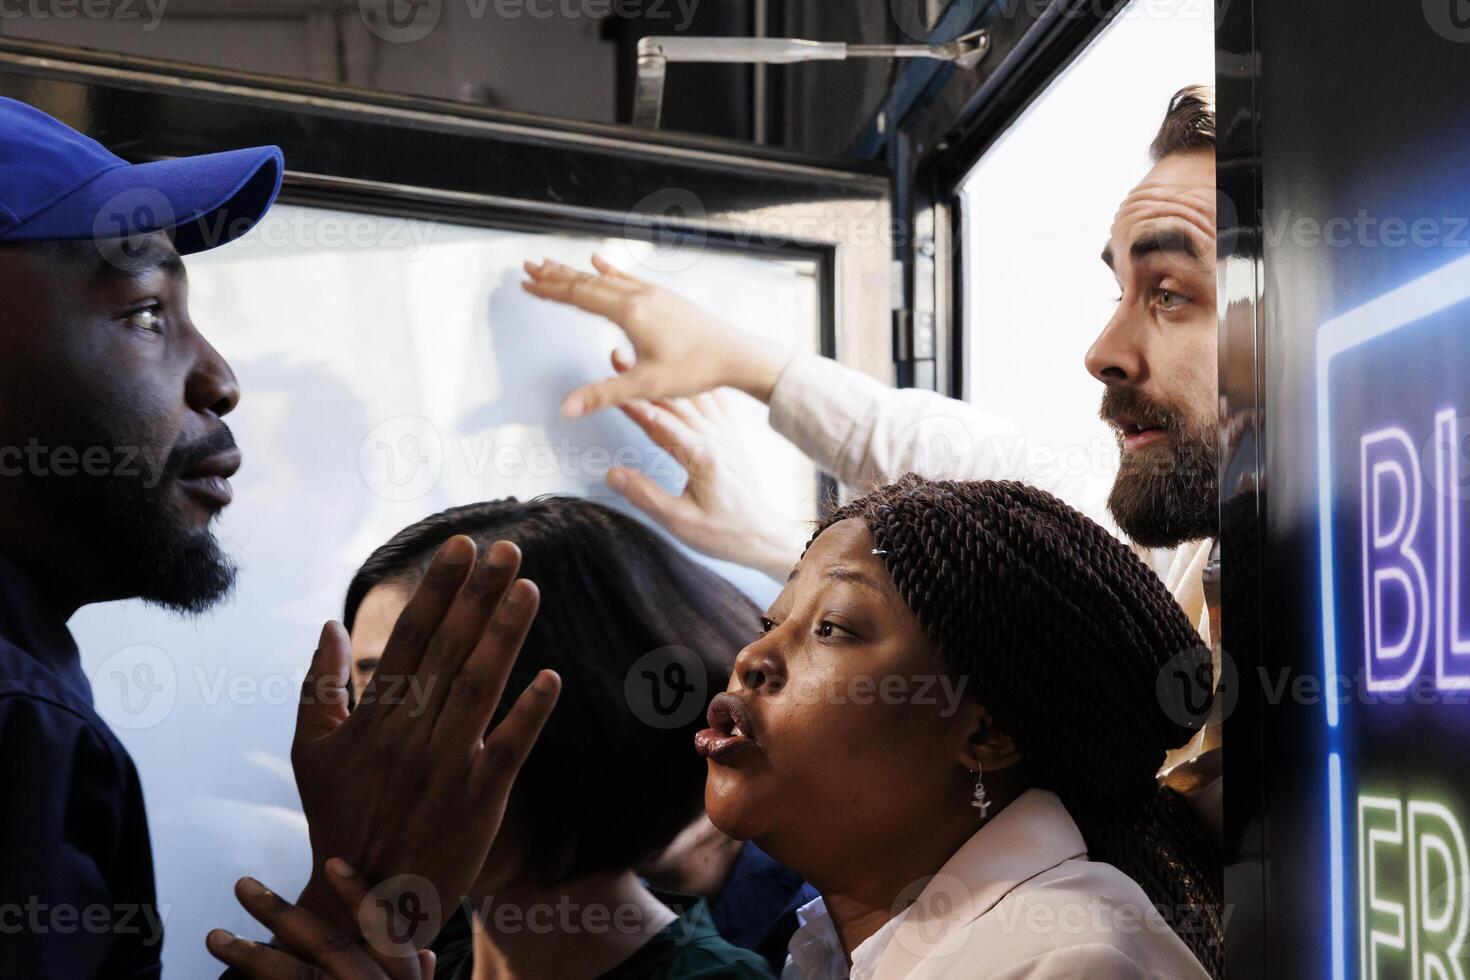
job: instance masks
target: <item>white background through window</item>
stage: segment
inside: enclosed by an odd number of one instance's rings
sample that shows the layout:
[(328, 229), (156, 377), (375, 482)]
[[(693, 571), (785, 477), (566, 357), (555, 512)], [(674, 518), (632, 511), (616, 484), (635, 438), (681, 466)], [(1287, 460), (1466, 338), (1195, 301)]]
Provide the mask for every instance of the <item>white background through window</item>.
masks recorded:
[(1083, 356), (1113, 313), (1119, 288), (1100, 258), (1117, 206), (1149, 169), (1148, 147), (1164, 117), (1169, 98), (1183, 86), (1214, 82), (1213, 6), (1206, 0), (1134, 0), (980, 160), (964, 182), (967, 328), (965, 397), (979, 407), (1012, 420), (1030, 441), (1067, 469), (1069, 485), (1085, 479), (1085, 488), (1072, 503), (1095, 515), (1113, 482), (1118, 462), (1115, 438), (1097, 414), (1104, 387), (1086, 372)]

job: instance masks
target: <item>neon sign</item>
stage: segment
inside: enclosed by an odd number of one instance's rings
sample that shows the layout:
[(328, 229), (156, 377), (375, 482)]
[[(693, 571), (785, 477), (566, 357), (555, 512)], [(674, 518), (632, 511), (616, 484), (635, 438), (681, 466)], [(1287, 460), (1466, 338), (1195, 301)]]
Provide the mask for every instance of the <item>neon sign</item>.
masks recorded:
[(1470, 859), (1464, 831), (1455, 815), (1443, 804), (1426, 800), (1363, 796), (1358, 797), (1359, 939), (1363, 978), (1375, 980), (1383, 973), (1426, 980), (1466, 980), (1461, 958), (1470, 931)]
[[(1462, 471), (1458, 420), (1453, 407), (1435, 413), (1431, 438), (1435, 495), (1432, 569), (1417, 544), (1424, 507), (1425, 479), (1418, 445), (1401, 426), (1391, 426), (1361, 436), (1361, 505), (1365, 688), (1370, 691), (1403, 690), (1419, 675), (1433, 637), (1436, 686), (1442, 689), (1470, 689), (1470, 641), (1461, 618), (1462, 552), (1460, 486), (1470, 475)], [(1386, 636), (1385, 620), (1400, 619), (1397, 635)]]
[[(1323, 325), (1317, 336), (1316, 380), (1318, 501), (1324, 684), (1361, 697), (1325, 699), (1330, 909), (1330, 977), (1346, 980), (1351, 965), (1364, 980), (1401, 976), (1419, 980), (1467, 980), (1467, 939), (1470, 935), (1470, 863), (1463, 815), (1470, 800), (1426, 785), (1445, 770), (1434, 762), (1436, 747), (1461, 736), (1470, 720), (1470, 706), (1456, 707), (1448, 692), (1470, 691), (1470, 580), (1464, 568), (1470, 500), (1470, 276), (1470, 256), (1420, 277)], [(1384, 697), (1422, 681), (1432, 684), (1433, 700), (1412, 702)]]

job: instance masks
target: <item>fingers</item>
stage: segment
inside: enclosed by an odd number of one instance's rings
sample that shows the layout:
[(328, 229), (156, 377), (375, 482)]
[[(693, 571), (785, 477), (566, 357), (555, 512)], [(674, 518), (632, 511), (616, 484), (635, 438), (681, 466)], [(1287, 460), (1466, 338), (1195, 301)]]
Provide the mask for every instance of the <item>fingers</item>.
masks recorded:
[(576, 389), (565, 398), (561, 406), (563, 418), (576, 419), (612, 405), (620, 406), (635, 399), (657, 395), (656, 386), (651, 375), (635, 363), (625, 371), (610, 378), (584, 385)]
[(443, 707), (437, 718), (430, 744), (432, 751), (463, 751), (468, 758), (479, 747), (500, 702), (506, 682), (539, 606), (539, 591), (532, 581), (519, 580), (512, 585), (479, 634), (472, 651), (454, 676)]
[(367, 879), (341, 858), (331, 858), (325, 865), (326, 877), (345, 910), (357, 924), (365, 943), (368, 955), (383, 968), (390, 977), (412, 980), (411, 968), (416, 964), (421, 980), (431, 980), (433, 974), (434, 954), (428, 950), (416, 951), (417, 963), (409, 956), (413, 951), (412, 944), (393, 937), (405, 935), (403, 923), (395, 918), (392, 902), (373, 901)]
[[(283, 899), (252, 878), (246, 877), (237, 882), (236, 894), (242, 906), (297, 956), (317, 968), (321, 975), (339, 980), (367, 980), (385, 975), (359, 945), (357, 935), (331, 927), (314, 914)], [(265, 963), (272, 970), (282, 962), (275, 956), (267, 955), (261, 947), (237, 939), (233, 942), (221, 943), (221, 952), (228, 953), (239, 950), (246, 963), (255, 963), (260, 970)], [(407, 960), (413, 973), (397, 972), (388, 975), (409, 980), (417, 973), (417, 955)], [(246, 970), (248, 976), (277, 976), (275, 972), (251, 973), (247, 966), (237, 966)], [(210, 936), (211, 951), (215, 952), (217, 931)], [(216, 951), (216, 955), (232, 966), (238, 965)], [(294, 977), (304, 974), (292, 973), (280, 975)], [(303, 969), (298, 962), (294, 969)]]
[[(541, 297), (568, 304), (588, 312), (606, 317), (627, 331), (636, 329), (628, 319), (629, 299), (648, 288), (647, 284), (621, 273), (608, 263), (599, 258), (594, 260), (600, 274), (581, 272), (548, 259), (539, 264), (528, 262), (523, 264), (529, 279), (522, 284), (526, 291)], [(650, 388), (657, 381), (651, 374), (634, 370), (635, 365), (622, 355), (614, 354), (613, 363), (616, 374), (613, 378), (585, 385), (571, 392), (562, 403), (561, 412), (564, 418), (576, 419), (611, 405), (620, 404), (632, 398), (659, 394)]]
[(686, 498), (671, 494), (650, 477), (638, 471), (619, 467), (609, 471), (607, 478), (608, 486), (624, 497), (636, 508), (670, 531), (674, 531), (675, 511), (686, 503)]
[(523, 263), (523, 267), (529, 278), (521, 283), (524, 289), (536, 296), (573, 306), (584, 311), (612, 319), (616, 322), (617, 316), (624, 308), (627, 297), (641, 285), (630, 279), (582, 272), (548, 259), (538, 265), (530, 262)]
[(351, 661), (350, 639), (340, 623), (329, 621), (324, 627), (302, 688), (297, 717), (296, 736), (297, 741), (311, 741), (329, 734), (348, 718), (347, 688)]
[(730, 419), (737, 411), (737, 399), (736, 394), (733, 390), (726, 388), (720, 388), (710, 393), (715, 410), (722, 419)]
[(616, 375), (625, 373), (635, 365), (636, 361), (632, 355), (618, 348), (614, 348), (611, 352), (610, 357), (610, 361)]
[(716, 390), (698, 394), (690, 399), (695, 410), (707, 420), (716, 421), (725, 421), (725, 404), (720, 395), (722, 390)]
[(622, 411), (656, 444), (669, 453), (687, 471), (696, 463), (702, 451), (702, 441), (698, 433), (672, 410), (643, 401), (634, 401), (622, 406)]
[(625, 273), (600, 255), (594, 254), (591, 260), (593, 266), (600, 273), (611, 278), (642, 284), (644, 281)]
[(377, 669), (363, 694), (358, 713), (372, 715), (380, 709), (378, 697), (384, 684), (394, 691), (404, 679), (415, 675), (425, 650), (474, 565), (475, 547), (471, 538), (457, 534), (441, 546), (394, 626)]
[(231, 968), (230, 977), (244, 977), (250, 980), (331, 980), (328, 975), (284, 952), (265, 945), (241, 938), (221, 929), (214, 929), (206, 936), (206, 946), (211, 955)]
[(338, 857), (333, 857), (324, 864), (328, 882), (342, 904), (343, 908), (357, 920), (365, 909), (370, 890), (366, 879), (346, 861)]
[(705, 429), (709, 420), (706, 416), (699, 400), (699, 396), (691, 397), (664, 398), (650, 400), (651, 407), (671, 414), (691, 430), (697, 432)]
[[(670, 454), (689, 474), (692, 483), (701, 471), (700, 461), (706, 451), (703, 438), (686, 419), (694, 419), (699, 426), (705, 422), (694, 417), (698, 414), (686, 398), (654, 403), (634, 402), (622, 407), (623, 411), (658, 445)], [(686, 496), (671, 494), (646, 474), (623, 467), (616, 467), (608, 472), (607, 484), (641, 511), (683, 540), (679, 527), (681, 510), (686, 512), (693, 506)], [(688, 415), (683, 415), (677, 409), (682, 407)]]
[(471, 785), (487, 812), (501, 813), (515, 778), (540, 733), (556, 702), (561, 688), (561, 678), (552, 670), (542, 670), (520, 696), (510, 711), (488, 736), (475, 762)]
[(452, 685), (458, 683), (457, 675), (485, 631), (485, 625), (506, 598), (520, 566), (521, 552), (511, 541), (498, 541), (491, 545), (465, 581), (427, 645), (415, 676), (415, 689), (429, 718), (435, 718), (448, 697)]

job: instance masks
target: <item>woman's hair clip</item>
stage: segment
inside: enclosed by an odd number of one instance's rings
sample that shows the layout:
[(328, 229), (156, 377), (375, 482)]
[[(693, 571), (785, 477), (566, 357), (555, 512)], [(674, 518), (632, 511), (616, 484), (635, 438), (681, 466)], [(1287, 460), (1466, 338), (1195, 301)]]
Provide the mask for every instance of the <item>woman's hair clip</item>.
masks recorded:
[(883, 549), (876, 549), (876, 548), (871, 551), (872, 555), (882, 556), (887, 554), (887, 551)]

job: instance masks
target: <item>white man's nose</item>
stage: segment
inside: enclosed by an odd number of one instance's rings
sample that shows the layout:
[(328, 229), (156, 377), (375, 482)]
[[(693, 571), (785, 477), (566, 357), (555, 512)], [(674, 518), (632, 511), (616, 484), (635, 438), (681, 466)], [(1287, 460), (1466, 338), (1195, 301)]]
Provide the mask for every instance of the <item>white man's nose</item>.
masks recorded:
[(1085, 355), (1085, 364), (1090, 374), (1105, 384), (1111, 385), (1141, 382), (1146, 371), (1146, 361), (1141, 340), (1143, 331), (1131, 319), (1121, 304), (1117, 312), (1094, 342)]

